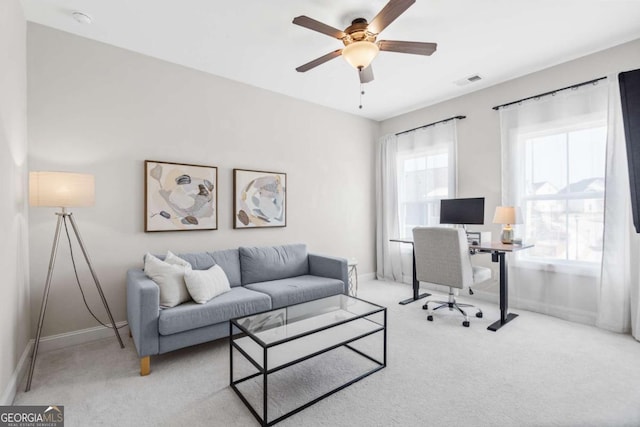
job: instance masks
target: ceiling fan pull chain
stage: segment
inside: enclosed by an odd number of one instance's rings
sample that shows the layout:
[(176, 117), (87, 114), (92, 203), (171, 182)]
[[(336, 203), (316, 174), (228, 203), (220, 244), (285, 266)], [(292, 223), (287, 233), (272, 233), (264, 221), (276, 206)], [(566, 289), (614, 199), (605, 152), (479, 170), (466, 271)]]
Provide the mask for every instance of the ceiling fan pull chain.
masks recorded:
[(362, 95), (366, 94), (365, 93), (362, 82), (361, 84), (360, 82), (360, 92), (359, 97), (360, 95), (360, 100), (359, 109), (361, 109), (363, 108), (362, 101)]

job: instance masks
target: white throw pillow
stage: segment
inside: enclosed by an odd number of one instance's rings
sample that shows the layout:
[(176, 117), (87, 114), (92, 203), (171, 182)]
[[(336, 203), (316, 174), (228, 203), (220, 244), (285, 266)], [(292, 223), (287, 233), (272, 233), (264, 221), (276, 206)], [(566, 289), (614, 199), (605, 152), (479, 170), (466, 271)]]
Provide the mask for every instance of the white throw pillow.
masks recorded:
[(148, 253), (145, 256), (144, 272), (150, 278), (160, 287), (160, 306), (167, 307), (173, 307), (191, 299), (187, 290), (184, 278), (185, 272), (191, 270), (191, 266), (187, 266), (167, 263)]
[(230, 283), (225, 273), (219, 265), (215, 265), (207, 270), (189, 270), (185, 272), (185, 280), (188, 291), (194, 301), (201, 304), (205, 303), (215, 297), (230, 290)]
[(191, 264), (185, 260), (177, 256), (170, 251), (167, 251), (164, 261), (165, 262), (169, 264), (177, 265), (185, 267), (192, 268)]

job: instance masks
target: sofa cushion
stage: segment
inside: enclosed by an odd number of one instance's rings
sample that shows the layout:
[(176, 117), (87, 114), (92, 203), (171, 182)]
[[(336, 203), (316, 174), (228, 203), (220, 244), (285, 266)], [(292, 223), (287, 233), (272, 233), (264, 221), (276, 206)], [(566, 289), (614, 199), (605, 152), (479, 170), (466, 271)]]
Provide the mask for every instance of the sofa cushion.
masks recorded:
[(184, 259), (177, 256), (170, 251), (167, 251), (167, 253), (163, 261), (166, 263), (170, 264), (177, 265), (191, 269), (192, 267), (190, 263)]
[(144, 273), (155, 282), (159, 289), (159, 297), (160, 306), (167, 307), (173, 307), (177, 305), (190, 300), (191, 298), (186, 287), (184, 279), (185, 272), (191, 269), (187, 263), (181, 264), (176, 264), (163, 261), (149, 253), (145, 254)]
[(214, 298), (204, 304), (198, 304), (194, 302), (189, 302), (169, 309), (161, 310), (159, 314), (158, 326), (160, 335), (168, 335), (228, 321), (229, 319), (271, 309), (271, 302), (268, 295), (240, 287), (234, 287), (229, 291)]
[(216, 264), (207, 270), (198, 270), (188, 269), (185, 273), (184, 279), (189, 293), (193, 300), (197, 303), (202, 304), (223, 293), (230, 291), (230, 285), (228, 279), (220, 266)]
[(239, 250), (242, 275), (242, 284), (245, 285), (259, 282), (276, 280), (309, 274), (308, 258), (306, 245), (302, 244), (265, 247), (240, 247)]
[(222, 268), (230, 282), (230, 286), (232, 287), (241, 285), (240, 263), (239, 256), (239, 251), (236, 249), (230, 249), (211, 252), (203, 252), (179, 254), (180, 257), (189, 262), (194, 270), (207, 270), (217, 264)]
[(264, 293), (271, 296), (272, 308), (280, 308), (290, 305), (338, 294), (344, 293), (344, 283), (340, 280), (308, 275), (295, 277), (246, 285), (245, 288)]

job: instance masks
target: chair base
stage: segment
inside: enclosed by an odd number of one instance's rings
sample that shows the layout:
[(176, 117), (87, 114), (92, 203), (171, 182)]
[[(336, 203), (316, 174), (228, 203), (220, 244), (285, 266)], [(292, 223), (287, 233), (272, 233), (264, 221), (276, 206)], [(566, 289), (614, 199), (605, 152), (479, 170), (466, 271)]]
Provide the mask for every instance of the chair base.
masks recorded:
[[(475, 316), (479, 318), (483, 317), (482, 311), (473, 305), (469, 304), (457, 303), (454, 296), (452, 287), (450, 288), (448, 301), (439, 301), (435, 300), (431, 301), (427, 300), (423, 306), (423, 309), (428, 310), (427, 320), (433, 321), (433, 312), (440, 309), (447, 307), (451, 311), (457, 310), (464, 317), (463, 326), (468, 327), (470, 326), (469, 317), (462, 307), (471, 307), (477, 310)], [(440, 304), (437, 307), (431, 310), (428, 307), (430, 303)]]

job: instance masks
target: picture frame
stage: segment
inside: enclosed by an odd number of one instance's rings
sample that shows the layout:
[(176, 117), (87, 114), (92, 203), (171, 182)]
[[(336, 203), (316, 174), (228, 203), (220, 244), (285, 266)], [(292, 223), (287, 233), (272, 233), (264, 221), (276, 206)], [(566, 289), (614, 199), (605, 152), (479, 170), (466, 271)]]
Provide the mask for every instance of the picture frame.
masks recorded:
[(286, 227), (287, 205), (286, 191), (287, 181), (286, 173), (238, 169), (233, 169), (233, 229), (259, 228)]
[(144, 222), (145, 232), (175, 231), (218, 230), (218, 215), (217, 192), (218, 188), (217, 167), (213, 166), (188, 164), (149, 160), (144, 160), (145, 176), (145, 192), (144, 196), (145, 210), (145, 218)]

